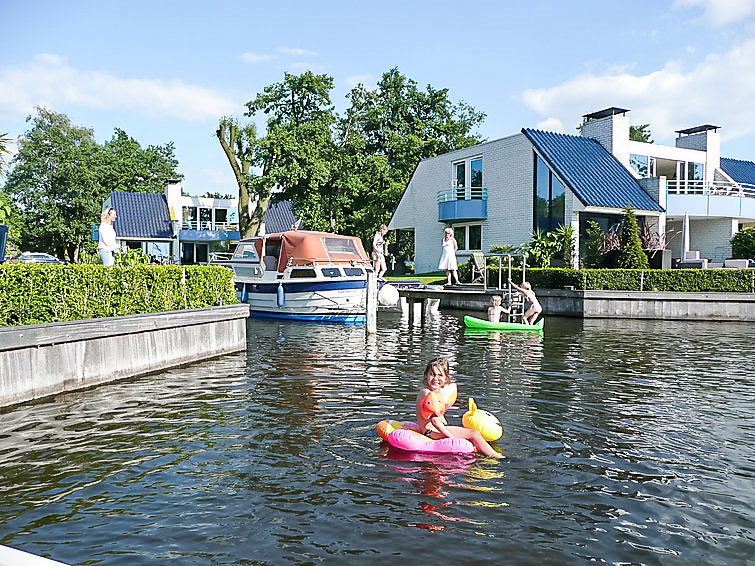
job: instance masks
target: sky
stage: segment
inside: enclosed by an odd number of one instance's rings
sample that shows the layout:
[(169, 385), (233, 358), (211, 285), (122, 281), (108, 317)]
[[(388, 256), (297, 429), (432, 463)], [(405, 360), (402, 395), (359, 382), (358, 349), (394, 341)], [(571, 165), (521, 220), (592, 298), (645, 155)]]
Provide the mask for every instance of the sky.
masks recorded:
[(27, 119), (38, 105), (67, 115), (75, 125), (92, 129), (99, 143), (111, 139), (116, 128), (123, 129), (143, 146), (174, 143), (185, 190), (191, 194), (238, 192), (229, 165), (214, 133), (222, 115), (258, 123), (258, 132), (264, 132), (264, 118), (244, 118), (245, 105), (268, 85), (282, 81), (285, 72), (299, 74), (308, 70), (334, 78), (333, 102), (340, 113), (347, 107), (346, 95), (357, 82), (374, 89), (382, 74), (394, 67), (421, 87), (448, 88), (451, 100), (465, 102), (487, 115), (478, 133), (489, 140), (515, 134), (526, 126), (574, 134), (583, 114), (614, 106), (628, 109), (632, 125), (649, 124), (655, 142), (673, 145), (676, 130), (706, 124), (721, 126), (722, 156), (755, 161), (755, 0), (583, 0), (479, 1), (467, 4), (442, 0), (382, 0), (378, 2), (310, 0), (251, 1), (141, 0), (0, 0), (0, 131), (15, 140), (30, 128)]

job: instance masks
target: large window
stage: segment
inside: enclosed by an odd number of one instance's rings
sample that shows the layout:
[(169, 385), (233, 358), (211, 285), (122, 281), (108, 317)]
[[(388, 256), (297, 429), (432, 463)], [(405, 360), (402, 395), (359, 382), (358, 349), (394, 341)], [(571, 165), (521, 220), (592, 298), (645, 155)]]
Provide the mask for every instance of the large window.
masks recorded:
[[(482, 157), (478, 156), (473, 158), (468, 159), (453, 164), (453, 173), (452, 182), (457, 189), (457, 199), (460, 200), (468, 198), (478, 199), (482, 198), (483, 176), (483, 161)], [(472, 188), (468, 194), (467, 188)]]
[(565, 223), (565, 188), (563, 184), (535, 152), (534, 195), (534, 228), (546, 233), (554, 230)]
[(455, 239), (457, 240), (458, 248), (460, 250), (478, 251), (482, 249), (482, 224), (466, 224), (464, 225), (453, 225)]

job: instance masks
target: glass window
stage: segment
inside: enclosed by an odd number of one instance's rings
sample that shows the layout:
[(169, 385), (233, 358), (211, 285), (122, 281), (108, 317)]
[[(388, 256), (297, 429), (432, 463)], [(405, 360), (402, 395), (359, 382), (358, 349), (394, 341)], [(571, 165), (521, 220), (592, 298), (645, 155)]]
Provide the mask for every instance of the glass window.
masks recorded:
[(186, 265), (195, 263), (194, 244), (190, 243), (181, 243), (181, 264)]
[(468, 227), (469, 245), (469, 250), (482, 250), (482, 225), (471, 225)]
[(550, 227), (549, 224), (549, 211), (550, 189), (549, 183), (550, 175), (550, 170), (542, 159), (536, 155), (535, 188), (535, 228), (544, 231), (548, 231)]
[(195, 253), (196, 255), (196, 263), (207, 263), (209, 254), (209, 248), (208, 244), (204, 243), (195, 243), (196, 249)]
[(345, 238), (324, 237), (326, 238), (323, 238), (326, 249), (328, 253), (339, 254), (350, 254), (359, 257), (359, 253), (353, 240)]
[(457, 240), (458, 250), (466, 250), (467, 234), (467, 226), (454, 226), (454, 238)]
[(482, 166), (482, 159), (478, 158), (471, 161), (470, 165), (471, 173), (471, 178), (470, 187), (483, 187)]
[(551, 177), (551, 207), (550, 230), (555, 230), (560, 225), (564, 225), (565, 211), (565, 188), (557, 176), (552, 174)]
[(704, 164), (700, 163), (688, 162), (687, 166), (687, 180), (703, 180), (704, 176)]
[(333, 267), (324, 267), (321, 269), (323, 277), (339, 277), (341, 276), (341, 272), (339, 268)]
[(360, 268), (345, 267), (344, 270), (346, 276), (360, 276), (364, 275), (364, 271)]
[(212, 208), (200, 208), (199, 212), (200, 228), (198, 229), (212, 229)]
[(233, 258), (243, 259), (258, 262), (259, 258), (255, 248), (253, 244), (249, 243), (242, 244), (238, 244), (234, 252)]
[(312, 278), (316, 277), (315, 270), (310, 268), (293, 268), (290, 273), (290, 278)]
[(466, 193), (465, 189), (466, 183), (466, 162), (454, 164), (455, 172), (455, 180), (457, 188), (457, 200), (461, 200), (465, 199)]
[(197, 208), (193, 207), (183, 206), (183, 218), (184, 226), (190, 229), (196, 228), (195, 223), (197, 219)]
[(227, 221), (227, 214), (228, 210), (226, 209), (214, 209), (215, 221), (217, 223), (226, 223)]
[(650, 176), (649, 165), (649, 157), (645, 155), (630, 154), (630, 165), (640, 178), (646, 178)]

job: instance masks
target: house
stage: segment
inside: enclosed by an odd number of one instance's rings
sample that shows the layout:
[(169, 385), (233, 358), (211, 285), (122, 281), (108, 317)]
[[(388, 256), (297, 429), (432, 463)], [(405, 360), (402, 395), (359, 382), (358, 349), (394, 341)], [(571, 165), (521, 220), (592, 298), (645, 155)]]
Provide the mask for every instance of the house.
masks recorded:
[[(118, 213), (114, 226), (118, 240), (126, 248), (140, 249), (146, 254), (155, 256), (157, 260), (179, 264), (195, 264), (208, 263), (211, 252), (228, 251), (240, 238), (238, 219), (238, 199), (189, 196), (182, 194), (180, 180), (170, 180), (163, 194), (112, 192), (103, 204), (103, 209), (111, 207), (116, 209)], [(263, 230), (267, 232), (276, 232), (290, 229), (295, 221), (290, 201), (281, 201), (270, 206), (265, 214)], [(93, 226), (93, 239), (97, 239), (96, 226)]]
[[(523, 128), (520, 133), (420, 161), (390, 222), (388, 229), (413, 232), (416, 272), (437, 271), (444, 227), (453, 226), (459, 246), (458, 259), (463, 263), (473, 251), (488, 251), (494, 245), (516, 245), (529, 241), (533, 230), (552, 231), (560, 225), (571, 225), (575, 231), (577, 252), (589, 220), (594, 220), (606, 231), (619, 223), (624, 208), (629, 202), (640, 222), (663, 237), (668, 230), (681, 231), (685, 214), (689, 220), (689, 246), (706, 259), (721, 261), (731, 254), (730, 238), (743, 226), (755, 224), (755, 162), (721, 158), (718, 126), (707, 125), (678, 131), (674, 147), (629, 140), (628, 110), (616, 107), (585, 115), (580, 136)], [(673, 257), (682, 257), (682, 238), (670, 238)], [(426, 211), (437, 210), (437, 216)]]

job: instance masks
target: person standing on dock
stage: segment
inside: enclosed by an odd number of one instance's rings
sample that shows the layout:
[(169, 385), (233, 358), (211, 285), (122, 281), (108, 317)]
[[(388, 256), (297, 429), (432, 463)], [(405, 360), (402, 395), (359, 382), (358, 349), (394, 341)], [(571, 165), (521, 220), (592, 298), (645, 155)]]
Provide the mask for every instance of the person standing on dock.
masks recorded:
[(98, 253), (102, 261), (104, 266), (109, 267), (114, 265), (114, 254), (118, 249), (115, 231), (113, 227), (113, 223), (117, 216), (115, 208), (106, 208), (101, 215), (101, 223), (99, 227), (99, 232)]
[(385, 244), (384, 237), (388, 231), (386, 224), (381, 224), (377, 232), (375, 233), (372, 244), (372, 252), (373, 266), (377, 279), (381, 279), (387, 270), (387, 267), (385, 259)]
[(457, 273), (458, 269), (458, 264), (456, 256), (458, 245), (454, 237), (452, 228), (446, 227), (444, 231), (444, 238), (442, 242), (442, 254), (438, 268), (446, 270), (447, 280), (447, 284), (450, 285), (452, 281), (452, 276), (456, 285), (460, 284)]

